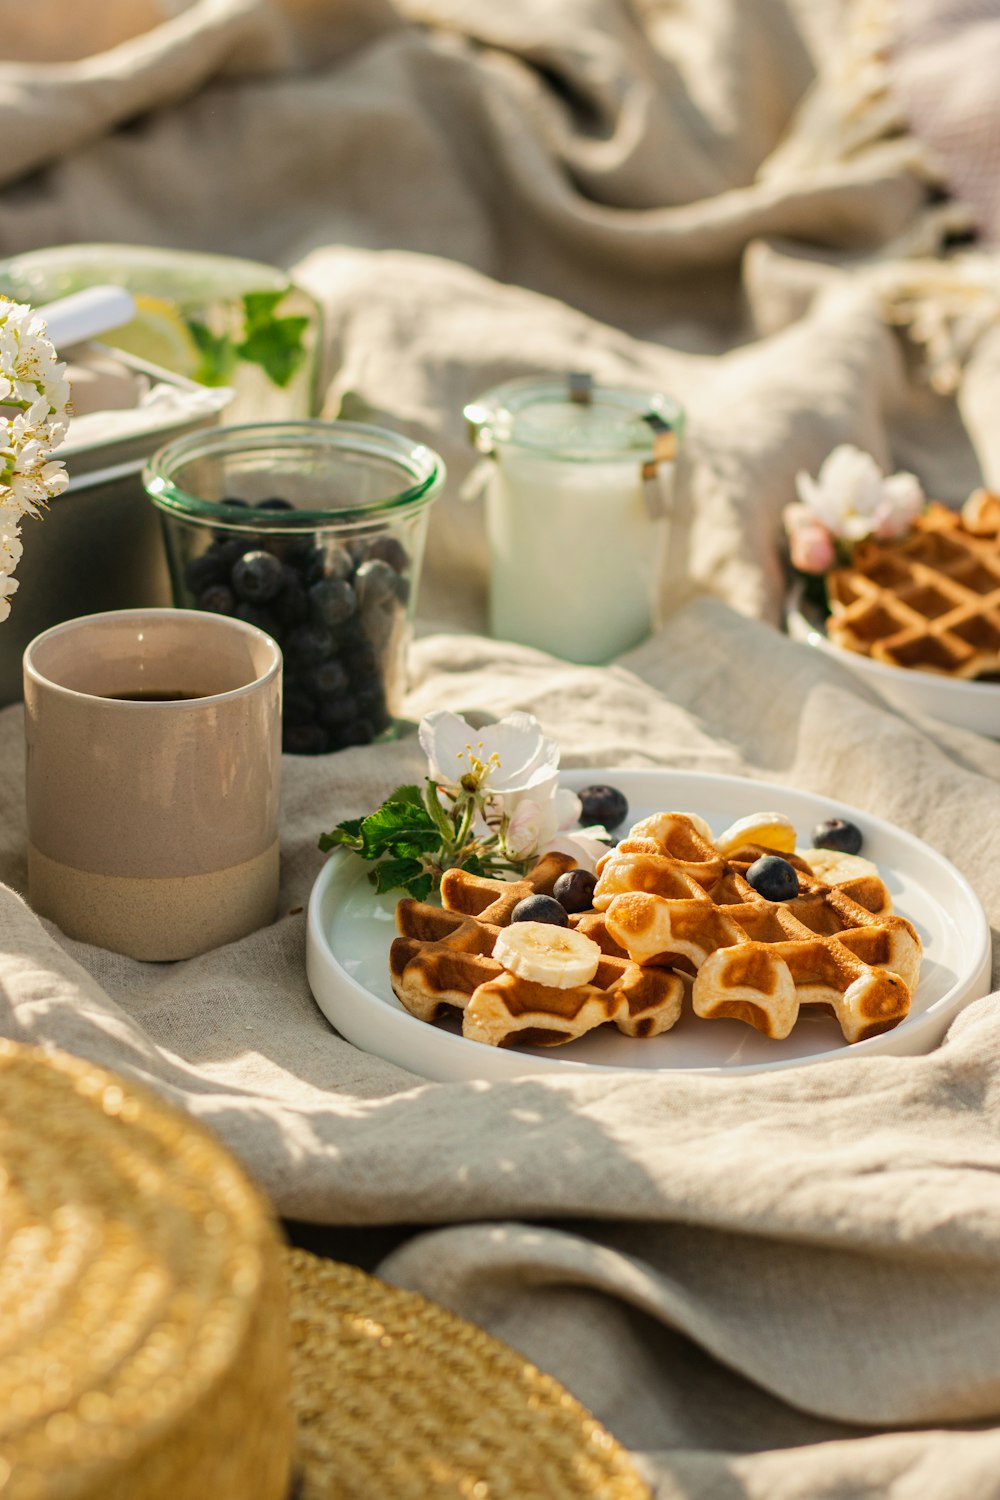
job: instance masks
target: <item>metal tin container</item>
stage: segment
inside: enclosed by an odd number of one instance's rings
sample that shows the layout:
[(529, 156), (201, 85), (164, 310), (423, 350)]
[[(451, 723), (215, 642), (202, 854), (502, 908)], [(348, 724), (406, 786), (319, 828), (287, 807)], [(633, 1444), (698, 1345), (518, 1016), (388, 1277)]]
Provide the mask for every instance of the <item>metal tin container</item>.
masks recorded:
[[(70, 480), (65, 490), (51, 504), (41, 520), (25, 519), (22, 524), (23, 555), (17, 570), (19, 586), (8, 618), (0, 628), (0, 707), (22, 699), (22, 655), (29, 642), (42, 631), (65, 620), (87, 614), (128, 608), (170, 606), (172, 595), (159, 518), (143, 489), (142, 470), (152, 453), (166, 442), (215, 424), (219, 413), (205, 410), (168, 423), (151, 415), (149, 428), (107, 441), (74, 444), (72, 425), (67, 440), (55, 455), (65, 463)], [(201, 393), (204, 389), (192, 381), (126, 354), (102, 349), (134, 372), (181, 391)], [(220, 409), (229, 393), (219, 391)]]

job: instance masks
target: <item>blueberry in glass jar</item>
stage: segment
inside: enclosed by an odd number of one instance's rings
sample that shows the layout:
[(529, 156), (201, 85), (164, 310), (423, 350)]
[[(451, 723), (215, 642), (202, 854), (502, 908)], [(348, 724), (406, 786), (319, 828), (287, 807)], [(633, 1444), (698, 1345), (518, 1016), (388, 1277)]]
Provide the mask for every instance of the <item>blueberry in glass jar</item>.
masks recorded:
[(162, 518), (176, 604), (234, 615), (272, 633), (284, 653), (285, 750), (298, 754), (326, 753), (389, 733), (404, 684), (411, 600), (424, 543), (429, 505), (440, 493), (445, 471), (437, 455), (420, 443), (364, 423), (313, 420), (262, 422), (195, 433), (166, 446), (148, 464), (143, 483)]
[(239, 599), (256, 604), (266, 603), (276, 598), (285, 585), (284, 569), (279, 559), (271, 551), (255, 550), (244, 553), (234, 564), (231, 573), (231, 586)]

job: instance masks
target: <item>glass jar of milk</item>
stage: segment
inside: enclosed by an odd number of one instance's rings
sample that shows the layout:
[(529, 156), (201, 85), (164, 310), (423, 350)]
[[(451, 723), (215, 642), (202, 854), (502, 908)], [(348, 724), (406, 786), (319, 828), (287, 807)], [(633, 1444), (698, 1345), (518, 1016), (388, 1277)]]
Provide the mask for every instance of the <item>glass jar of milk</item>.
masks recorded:
[(498, 386), (464, 408), (473, 443), (487, 458), (482, 471), (490, 555), (490, 626), (493, 636), (536, 647), (576, 663), (603, 663), (640, 643), (659, 624), (661, 571), (665, 555), (676, 458), (683, 431), (683, 412), (677, 401), (658, 393), (595, 385), (587, 375), (563, 378), (521, 379)]

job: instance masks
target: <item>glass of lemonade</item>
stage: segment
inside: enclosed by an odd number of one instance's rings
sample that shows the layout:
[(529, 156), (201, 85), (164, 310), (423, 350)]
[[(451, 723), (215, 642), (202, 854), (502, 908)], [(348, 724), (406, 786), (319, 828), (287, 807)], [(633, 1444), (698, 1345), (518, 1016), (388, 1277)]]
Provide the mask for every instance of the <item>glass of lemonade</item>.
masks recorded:
[(0, 293), (37, 307), (88, 286), (108, 283), (124, 287), (136, 297), (136, 317), (128, 324), (105, 335), (102, 342), (205, 385), (231, 387), (235, 395), (227, 410), (227, 421), (303, 419), (315, 415), (322, 323), (320, 305), (282, 270), (269, 265), (232, 257), (163, 248), (109, 243), (55, 246), (0, 260)]

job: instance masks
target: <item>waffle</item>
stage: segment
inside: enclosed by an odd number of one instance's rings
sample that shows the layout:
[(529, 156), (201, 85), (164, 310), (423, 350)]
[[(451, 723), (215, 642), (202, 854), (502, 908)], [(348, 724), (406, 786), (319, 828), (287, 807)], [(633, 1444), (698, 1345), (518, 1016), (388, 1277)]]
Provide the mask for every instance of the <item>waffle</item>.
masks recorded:
[(392, 988), (405, 1008), (420, 1019), (433, 1022), (450, 1015), (460, 1014), (463, 1036), (498, 1047), (560, 1045), (610, 1022), (629, 1037), (651, 1036), (667, 1030), (679, 1019), (683, 989), (681, 978), (665, 969), (645, 969), (631, 961), (607, 933), (604, 917), (593, 911), (570, 916), (570, 924), (598, 943), (603, 953), (592, 983), (562, 990), (511, 975), (491, 955), (499, 931), (508, 924), (517, 902), (533, 894), (550, 894), (557, 876), (575, 867), (575, 860), (560, 854), (545, 855), (524, 879), (513, 882), (478, 877), (460, 869), (446, 872), (441, 881), (442, 907), (406, 898), (397, 903), (398, 932), (389, 952)]
[(637, 963), (693, 973), (692, 1006), (698, 1017), (740, 1019), (772, 1039), (788, 1037), (803, 1005), (825, 1005), (834, 1012), (847, 1042), (855, 1042), (893, 1028), (906, 1017), (919, 973), (921, 945), (910, 922), (891, 914), (891, 902), (880, 878), (868, 874), (835, 886), (820, 880), (797, 855), (782, 856), (797, 868), (800, 896), (778, 903), (760, 896), (745, 879), (748, 866), (768, 850), (752, 844), (723, 859), (685, 814), (663, 813), (634, 826), (627, 838), (599, 863), (594, 905), (604, 916), (607, 933)]
[(832, 571), (827, 578), (827, 592), (831, 613), (826, 625), (828, 638), (839, 646), (893, 666), (943, 674), (958, 679), (1000, 678), (1000, 497), (981, 490), (972, 495), (959, 514), (933, 502), (917, 520), (908, 536), (894, 542), (868, 539), (857, 545), (850, 565)]

